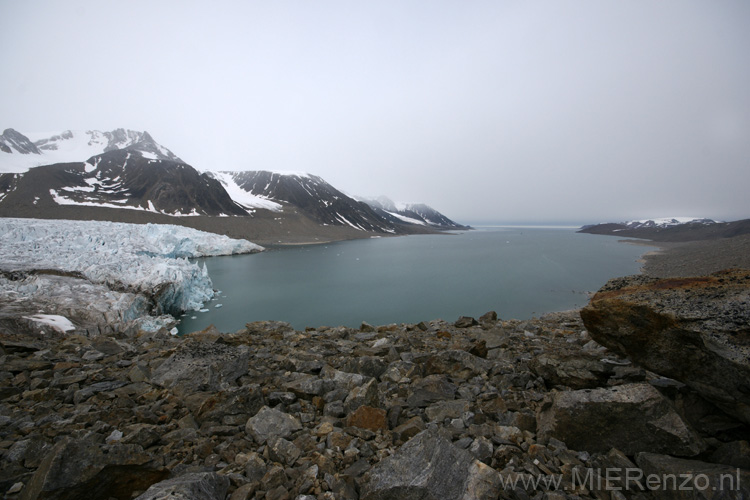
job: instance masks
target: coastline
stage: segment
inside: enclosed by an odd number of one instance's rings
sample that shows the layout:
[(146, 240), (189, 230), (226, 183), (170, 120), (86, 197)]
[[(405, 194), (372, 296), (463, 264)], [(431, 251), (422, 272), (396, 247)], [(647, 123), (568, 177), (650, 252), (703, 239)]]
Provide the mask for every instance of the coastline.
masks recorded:
[(635, 240), (621, 240), (625, 243), (648, 246), (654, 246), (658, 249), (643, 254), (642, 258), (644, 262), (641, 273), (656, 278), (686, 277), (712, 274), (725, 269), (736, 268), (750, 269), (750, 236), (745, 235), (735, 237), (685, 242), (658, 242)]

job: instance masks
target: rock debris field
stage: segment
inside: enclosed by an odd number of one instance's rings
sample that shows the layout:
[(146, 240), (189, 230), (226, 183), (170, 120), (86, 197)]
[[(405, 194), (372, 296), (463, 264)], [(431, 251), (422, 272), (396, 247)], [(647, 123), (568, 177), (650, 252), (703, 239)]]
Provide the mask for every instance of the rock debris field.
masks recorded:
[(36, 333), (0, 332), (0, 489), (7, 498), (196, 499), (550, 499), (747, 498), (750, 493), (748, 313), (749, 273), (735, 271), (689, 280), (661, 280), (639, 276), (610, 281), (583, 310), (552, 314), (529, 321), (502, 320), (490, 312), (482, 317), (374, 327), (295, 330), (285, 323), (259, 322), (231, 334), (208, 329), (178, 339), (165, 330), (115, 332), (99, 335), (43, 327)]

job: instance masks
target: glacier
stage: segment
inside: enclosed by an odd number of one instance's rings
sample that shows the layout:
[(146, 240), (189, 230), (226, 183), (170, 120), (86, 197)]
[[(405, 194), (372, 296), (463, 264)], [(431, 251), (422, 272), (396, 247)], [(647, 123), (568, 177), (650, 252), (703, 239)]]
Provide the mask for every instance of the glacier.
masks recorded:
[[(0, 292), (6, 299), (2, 305), (17, 302), (42, 302), (50, 309), (64, 310), (91, 319), (81, 312), (74, 313), (77, 301), (69, 296), (79, 294), (100, 311), (104, 320), (112, 320), (112, 315), (123, 321), (133, 320), (145, 314), (176, 314), (189, 310), (198, 310), (214, 296), (213, 285), (205, 267), (201, 268), (189, 258), (261, 252), (264, 248), (251, 242), (175, 225), (151, 224), (131, 224), (101, 221), (84, 221), (1, 218), (0, 223), (0, 270), (4, 275), (0, 281)], [(109, 305), (114, 311), (105, 311)]]

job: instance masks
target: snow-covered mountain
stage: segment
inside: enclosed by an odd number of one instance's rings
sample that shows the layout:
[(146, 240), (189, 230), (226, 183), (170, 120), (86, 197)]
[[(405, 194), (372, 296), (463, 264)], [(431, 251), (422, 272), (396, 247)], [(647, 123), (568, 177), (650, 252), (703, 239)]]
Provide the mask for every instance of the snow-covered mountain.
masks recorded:
[(95, 130), (79, 131), (68, 130), (60, 133), (37, 133), (25, 135), (9, 127), (0, 136), (0, 172), (13, 173), (22, 173), (33, 167), (58, 163), (79, 162), (106, 152), (125, 149), (138, 152), (146, 158), (182, 162), (180, 158), (163, 146), (157, 143), (148, 133), (122, 129), (104, 132)]
[(405, 223), (429, 226), (442, 229), (460, 229), (467, 227), (456, 223), (441, 213), (426, 204), (418, 203), (396, 203), (383, 195), (375, 199), (361, 199), (383, 217), (391, 217)]
[(654, 228), (664, 228), (687, 224), (696, 224), (705, 225), (718, 223), (717, 221), (706, 218), (682, 217), (670, 217), (668, 218), (662, 218), (638, 220), (624, 222), (620, 223), (629, 229)]
[(669, 218), (661, 218), (637, 220), (615, 223), (604, 223), (584, 226), (578, 231), (583, 233), (612, 235), (624, 237), (641, 238), (657, 241), (689, 241), (731, 237), (750, 233), (750, 220), (741, 220), (730, 222), (721, 222), (706, 218), (680, 217), (671, 217)]
[(129, 147), (123, 149), (117, 149), (94, 156), (83, 162), (55, 164), (33, 168), (22, 174), (0, 174), (0, 206), (11, 205), (17, 210), (25, 209), (32, 214), (35, 209), (50, 211), (56, 206), (71, 206), (128, 209), (177, 216), (206, 215), (247, 215), (246, 211), (234, 203), (218, 181), (181, 162), (156, 158), (156, 154)]
[(284, 204), (290, 205), (322, 225), (348, 226), (361, 231), (370, 231), (395, 234), (407, 233), (402, 223), (390, 218), (385, 218), (377, 213), (368, 205), (352, 198), (343, 193), (318, 176), (302, 172), (248, 171), (222, 172), (212, 174), (215, 178), (220, 179), (237, 203), (249, 207), (259, 206), (259, 203), (275, 202), (279, 208)]

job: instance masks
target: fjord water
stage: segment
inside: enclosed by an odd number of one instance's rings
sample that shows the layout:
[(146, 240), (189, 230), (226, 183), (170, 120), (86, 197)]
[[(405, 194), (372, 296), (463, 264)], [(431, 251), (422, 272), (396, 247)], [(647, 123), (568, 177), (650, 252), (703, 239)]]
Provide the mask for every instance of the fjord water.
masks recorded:
[(257, 254), (203, 259), (219, 295), (205, 306), (208, 312), (190, 312), (182, 318), (179, 328), (181, 334), (197, 331), (213, 324), (222, 332), (234, 332), (253, 320), (276, 320), (289, 322), (297, 329), (326, 325), (358, 327), (363, 321), (376, 325), (395, 323), (413, 323), (438, 319), (453, 321), (463, 314), (476, 317), (493, 309), (504, 319), (526, 319), (546, 313), (580, 307), (588, 303), (588, 292), (597, 291), (609, 278), (638, 273), (641, 265), (637, 258), (652, 248), (621, 243), (616, 237), (576, 233), (572, 228), (519, 228), (485, 228), (457, 233), (367, 239), (317, 245), (278, 248)]

